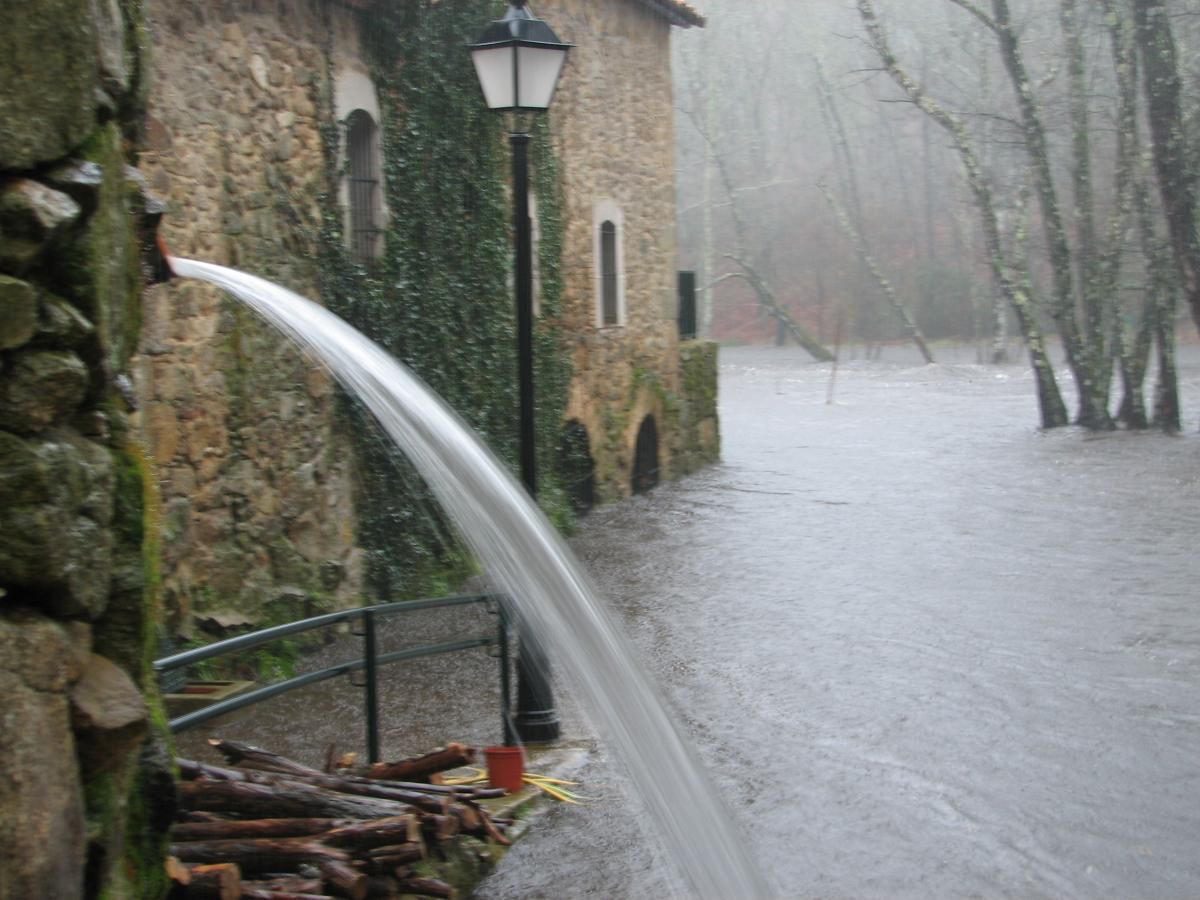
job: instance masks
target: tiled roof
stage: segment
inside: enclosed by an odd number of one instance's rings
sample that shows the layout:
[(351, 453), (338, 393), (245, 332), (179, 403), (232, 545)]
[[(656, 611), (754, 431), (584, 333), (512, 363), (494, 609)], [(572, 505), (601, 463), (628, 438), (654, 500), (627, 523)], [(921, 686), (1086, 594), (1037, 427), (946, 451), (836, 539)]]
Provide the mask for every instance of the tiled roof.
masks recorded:
[(702, 28), (705, 24), (705, 18), (695, 9), (687, 3), (680, 0), (636, 0), (643, 6), (662, 14), (674, 25), (685, 27), (697, 26)]
[[(643, 6), (666, 17), (671, 24), (683, 27), (703, 27), (706, 20), (697, 10), (682, 0), (635, 0)], [(340, 0), (344, 4), (357, 9), (368, 9), (374, 4), (374, 0)]]

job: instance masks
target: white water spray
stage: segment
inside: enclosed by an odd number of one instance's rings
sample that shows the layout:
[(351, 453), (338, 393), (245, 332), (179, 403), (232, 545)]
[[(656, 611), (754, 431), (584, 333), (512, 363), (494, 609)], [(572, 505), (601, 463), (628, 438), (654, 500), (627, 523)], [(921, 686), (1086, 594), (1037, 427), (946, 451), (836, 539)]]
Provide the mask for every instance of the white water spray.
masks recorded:
[(315, 303), (268, 281), (217, 265), (173, 258), (170, 263), (177, 276), (207, 281), (236, 296), (329, 368), (338, 381), (369, 408), (388, 434), (418, 468), (478, 558), (509, 593), (521, 617), (544, 647), (552, 648), (559, 668), (565, 670), (594, 723), (617, 753), (657, 825), (669, 855), (689, 882), (695, 897), (734, 900), (772, 895), (736, 830), (730, 814), (706, 776), (692, 748), (682, 738), (648, 678), (567, 547), (524, 490), (457, 415), (404, 366), (340, 318)]

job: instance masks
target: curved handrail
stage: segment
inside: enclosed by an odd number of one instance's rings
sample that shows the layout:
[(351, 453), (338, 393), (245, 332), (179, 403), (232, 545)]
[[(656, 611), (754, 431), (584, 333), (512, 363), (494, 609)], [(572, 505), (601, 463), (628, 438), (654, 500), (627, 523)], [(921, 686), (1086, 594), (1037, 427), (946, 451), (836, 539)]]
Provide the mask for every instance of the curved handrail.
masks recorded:
[[(223, 655), (252, 648), (298, 633), (343, 622), (363, 620), (364, 657), (290, 678), (220, 701), (170, 720), (170, 731), (178, 733), (222, 715), (315, 683), (365, 669), (366, 721), (368, 754), (372, 763), (380, 759), (376, 675), (378, 666), (409, 659), (498, 645), (499, 649), (502, 726), (506, 744), (512, 740), (508, 710), (511, 698), (508, 646), (508, 624), (503, 597), (491, 594), (460, 594), (446, 597), (394, 602), (339, 611), (267, 628), (161, 658), (153, 661), (153, 670), (159, 675)], [(481, 603), (494, 607), (499, 619), (497, 633), (377, 654), (375, 623), (376, 618), (426, 610), (461, 606)]]

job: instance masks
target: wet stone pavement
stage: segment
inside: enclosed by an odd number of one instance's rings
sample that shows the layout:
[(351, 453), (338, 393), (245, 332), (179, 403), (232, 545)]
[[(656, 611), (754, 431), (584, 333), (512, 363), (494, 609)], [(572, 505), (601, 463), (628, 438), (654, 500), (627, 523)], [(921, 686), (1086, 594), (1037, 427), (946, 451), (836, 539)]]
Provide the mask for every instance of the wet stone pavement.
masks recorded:
[[(880, 361), (843, 363), (832, 406), (825, 402), (830, 367), (811, 363), (798, 350), (722, 350), (722, 465), (591, 515), (574, 547), (628, 629), (780, 896), (843, 898), (945, 897), (1180, 898), (1200, 896), (1200, 574), (1194, 547), (1200, 516), (1200, 353), (1185, 347), (1182, 383), (1186, 436), (1036, 430), (1036, 408), (1027, 366), (975, 366), (972, 354), (928, 367), (893, 349)], [(600, 740), (584, 775), (584, 792), (601, 798), (585, 807), (557, 807), (516, 847), (478, 893), (485, 898), (687, 896), (688, 890), (645, 832), (638, 804)], [(559, 692), (572, 740), (592, 740), (564, 685)]]

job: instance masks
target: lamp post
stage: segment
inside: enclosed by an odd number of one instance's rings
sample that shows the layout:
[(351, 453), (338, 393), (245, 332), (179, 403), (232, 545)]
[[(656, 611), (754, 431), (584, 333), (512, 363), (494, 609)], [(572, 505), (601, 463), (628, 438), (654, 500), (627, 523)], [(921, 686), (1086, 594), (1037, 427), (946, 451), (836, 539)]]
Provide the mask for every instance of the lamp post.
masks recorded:
[[(522, 480), (531, 497), (536, 498), (537, 492), (533, 351), (532, 241), (528, 199), (528, 148), (531, 135), (520, 127), (522, 113), (537, 114), (548, 109), (570, 45), (560, 41), (547, 23), (534, 17), (524, 0), (512, 0), (503, 18), (493, 21), (469, 48), (488, 108), (513, 115), (509, 136), (512, 154), (519, 405), (519, 455)], [(515, 725), (518, 737), (527, 742), (550, 742), (559, 736), (560, 726), (550, 686), (548, 662), (536, 643), (520, 635), (518, 662), (518, 695)], [(505, 743), (514, 742), (506, 726)]]

